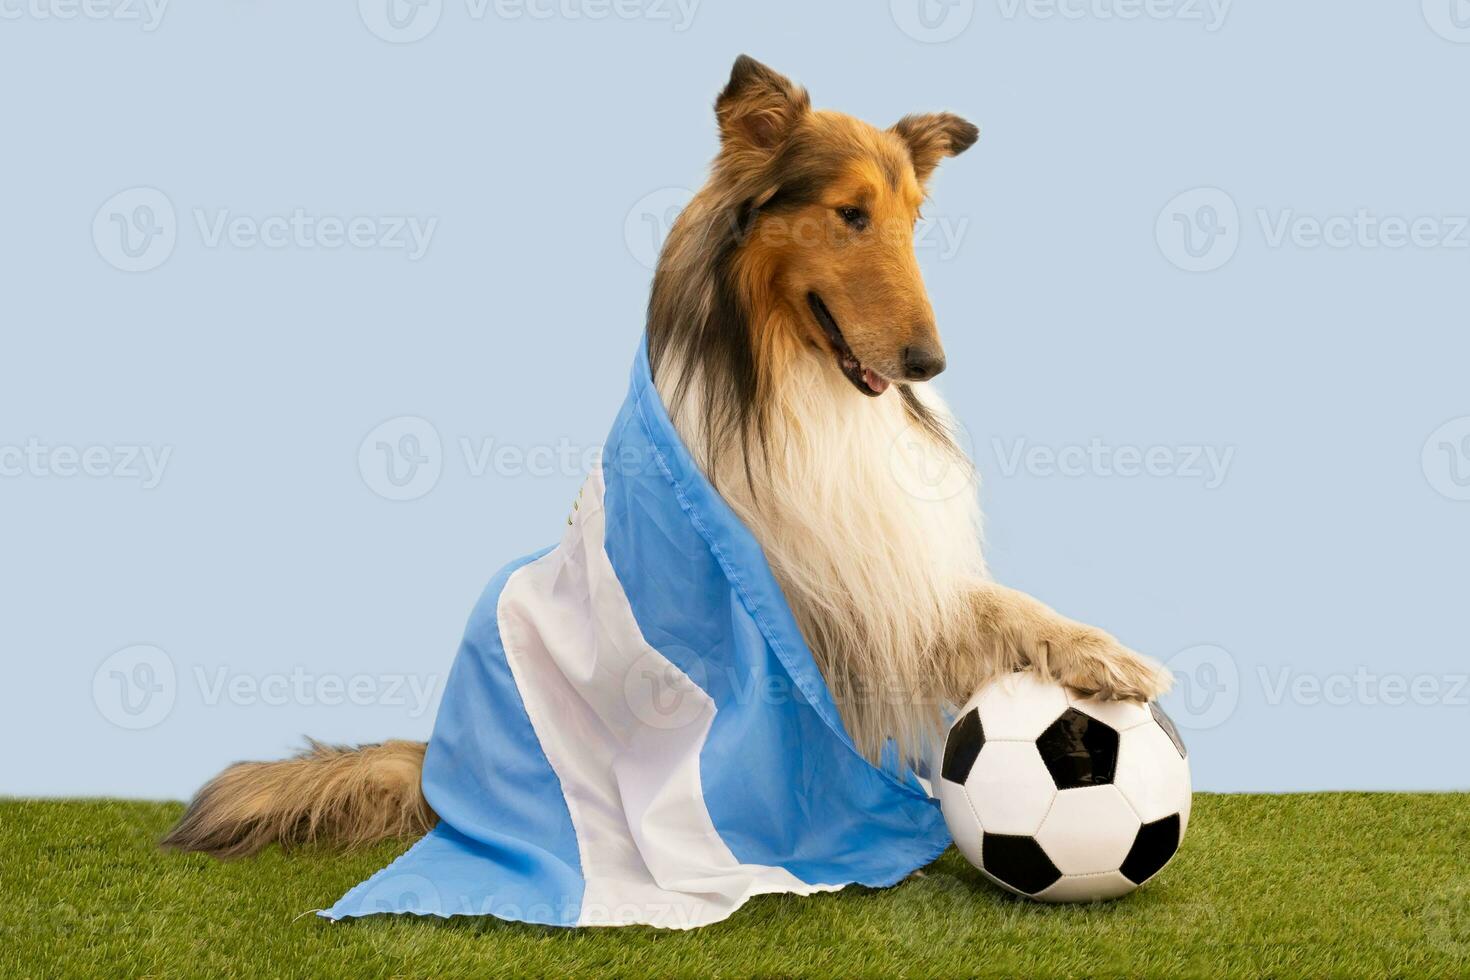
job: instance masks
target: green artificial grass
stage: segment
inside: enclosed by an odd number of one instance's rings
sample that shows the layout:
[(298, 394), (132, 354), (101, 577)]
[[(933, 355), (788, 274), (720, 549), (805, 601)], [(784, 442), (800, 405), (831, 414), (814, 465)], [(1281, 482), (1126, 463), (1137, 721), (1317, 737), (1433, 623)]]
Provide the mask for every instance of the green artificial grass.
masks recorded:
[(404, 849), (401, 843), (345, 855), (314, 848), (231, 863), (161, 853), (154, 843), (181, 811), (180, 805), (106, 801), (0, 801), (0, 976), (253, 976), (350, 977), (455, 975), (642, 976), (856, 975), (1153, 976), (1470, 976), (1470, 795), (1315, 795), (1295, 796), (1198, 796), (1182, 853), (1152, 884), (1120, 902), (1089, 906), (1047, 907), (1008, 897), (985, 883), (953, 849), (920, 876), (883, 891), (857, 889), (805, 898), (768, 896), (753, 900), (724, 923), (685, 933), (646, 929), (561, 930), (482, 919), (378, 918), (335, 924), (302, 913), (328, 904)]

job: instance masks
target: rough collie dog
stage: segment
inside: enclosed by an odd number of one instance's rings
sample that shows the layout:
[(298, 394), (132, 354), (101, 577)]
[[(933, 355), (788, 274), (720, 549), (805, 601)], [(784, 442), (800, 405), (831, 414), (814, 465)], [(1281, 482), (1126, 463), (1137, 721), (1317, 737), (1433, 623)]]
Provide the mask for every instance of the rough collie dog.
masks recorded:
[[(722, 144), (709, 180), (674, 223), (656, 271), (647, 318), (648, 351), (656, 386), (693, 457), (759, 541), (858, 748), (875, 762), (890, 743), (901, 758), (919, 758), (941, 731), (943, 714), (995, 674), (1030, 668), (1082, 692), (1113, 699), (1153, 699), (1167, 689), (1168, 673), (1099, 629), (1070, 620), (1028, 596), (991, 581), (982, 558), (978, 504), (973, 492), (938, 500), (912, 493), (894, 469), (894, 446), (903, 442), (914, 466), (948, 467), (962, 460), (947, 409), (927, 384), (947, 363), (914, 253), (913, 235), (928, 180), (942, 158), (962, 153), (977, 140), (977, 127), (950, 113), (912, 115), (883, 130), (836, 112), (812, 110), (806, 91), (766, 66), (742, 55), (715, 106)], [(269, 844), (324, 839), (351, 845), (425, 832), (436, 820), (420, 790), (423, 744), (391, 742), (352, 750), (317, 745), (293, 760), (235, 765), (207, 784), (164, 844), (228, 857), (250, 854)]]

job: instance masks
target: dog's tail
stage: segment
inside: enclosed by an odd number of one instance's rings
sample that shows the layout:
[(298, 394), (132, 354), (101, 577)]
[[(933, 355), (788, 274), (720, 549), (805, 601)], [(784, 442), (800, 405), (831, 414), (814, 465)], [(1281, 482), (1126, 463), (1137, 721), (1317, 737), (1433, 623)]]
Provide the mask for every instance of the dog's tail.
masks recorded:
[(420, 783), (426, 744), (406, 741), (392, 741), (356, 748), (328, 746), (310, 740), (307, 749), (294, 758), (280, 761), (236, 763), (217, 776), (199, 792), (182, 818), (161, 843), (169, 849), (207, 853), (222, 858), (251, 856), (274, 842), (284, 846), (319, 841), (346, 847), (361, 846), (392, 838), (423, 835), (438, 819), (424, 798)]

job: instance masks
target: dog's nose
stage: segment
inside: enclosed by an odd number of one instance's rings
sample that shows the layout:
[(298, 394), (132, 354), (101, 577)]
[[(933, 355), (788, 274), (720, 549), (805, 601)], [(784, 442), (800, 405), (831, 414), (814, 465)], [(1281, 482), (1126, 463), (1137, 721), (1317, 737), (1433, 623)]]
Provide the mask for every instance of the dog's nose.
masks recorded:
[(902, 362), (906, 378), (912, 381), (926, 381), (940, 374), (947, 365), (942, 350), (924, 345), (913, 345), (905, 348), (902, 353)]

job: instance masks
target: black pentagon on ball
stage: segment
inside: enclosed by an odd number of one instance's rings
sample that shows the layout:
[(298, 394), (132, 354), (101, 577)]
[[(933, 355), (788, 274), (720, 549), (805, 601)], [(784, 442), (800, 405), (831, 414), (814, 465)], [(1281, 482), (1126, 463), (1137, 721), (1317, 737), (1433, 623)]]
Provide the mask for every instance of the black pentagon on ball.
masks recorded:
[(1175, 814), (1161, 820), (1142, 825), (1129, 852), (1120, 868), (1123, 875), (1136, 885), (1141, 885), (1158, 873), (1169, 861), (1178, 849), (1181, 835), (1181, 822), (1179, 814)]
[(1036, 745), (1059, 790), (1110, 784), (1114, 778), (1119, 746), (1119, 735), (1112, 727), (1073, 708), (1069, 708), (1037, 738)]
[(1181, 737), (1173, 721), (1156, 702), (1149, 702), (1149, 709), (1155, 721), (1165, 732), (1171, 740), (1182, 758), (1187, 758), (1187, 750)]
[(942, 766), (942, 774), (945, 779), (960, 784), (964, 784), (985, 742), (984, 732), (977, 708), (967, 713), (952, 726), (946, 742)]
[(1027, 836), (1001, 835), (985, 833), (982, 842), (982, 862), (984, 870), (998, 880), (1024, 894), (1035, 895), (1061, 879), (1061, 874), (1034, 838)]

